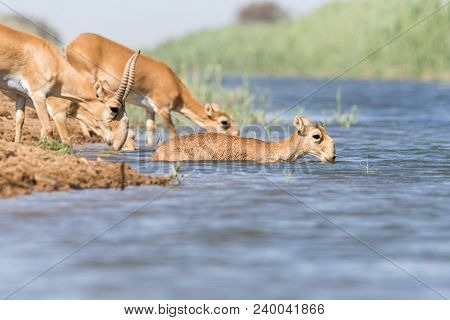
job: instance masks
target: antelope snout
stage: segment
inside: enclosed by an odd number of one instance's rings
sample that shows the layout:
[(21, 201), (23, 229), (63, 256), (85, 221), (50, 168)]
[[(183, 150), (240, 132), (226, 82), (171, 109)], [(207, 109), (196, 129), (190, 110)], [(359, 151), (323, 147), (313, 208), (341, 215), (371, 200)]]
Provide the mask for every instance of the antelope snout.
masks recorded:
[(103, 131), (102, 129), (103, 137), (105, 141), (108, 145), (111, 145), (113, 141), (113, 136), (112, 132), (108, 129), (105, 128)]
[(335, 145), (334, 141), (330, 138), (329, 138), (323, 142), (325, 147), (323, 150), (322, 156), (321, 159), (323, 163), (334, 163), (336, 159), (336, 154)]
[(129, 122), (128, 118), (125, 114), (119, 122), (117, 127), (115, 128), (113, 132), (112, 147), (114, 151), (117, 151), (121, 149), (125, 143), (127, 139), (129, 128)]
[(211, 128), (211, 130), (206, 129), (206, 131), (215, 132), (228, 135), (235, 136), (239, 136), (240, 134), (240, 130), (238, 126), (231, 126), (233, 127), (225, 128)]
[(328, 158), (324, 158), (322, 162), (325, 163), (334, 163), (336, 158), (336, 155), (332, 155), (334, 156)]
[(236, 127), (237, 128), (235, 128), (231, 130), (230, 130), (229, 134), (233, 136), (240, 136), (240, 129)]

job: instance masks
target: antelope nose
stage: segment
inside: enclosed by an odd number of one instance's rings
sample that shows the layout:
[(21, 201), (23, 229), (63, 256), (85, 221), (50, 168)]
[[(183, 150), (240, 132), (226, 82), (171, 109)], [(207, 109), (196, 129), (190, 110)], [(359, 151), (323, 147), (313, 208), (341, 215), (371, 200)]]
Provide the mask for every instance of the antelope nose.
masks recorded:
[(334, 162), (336, 158), (336, 155), (335, 155), (330, 159)]

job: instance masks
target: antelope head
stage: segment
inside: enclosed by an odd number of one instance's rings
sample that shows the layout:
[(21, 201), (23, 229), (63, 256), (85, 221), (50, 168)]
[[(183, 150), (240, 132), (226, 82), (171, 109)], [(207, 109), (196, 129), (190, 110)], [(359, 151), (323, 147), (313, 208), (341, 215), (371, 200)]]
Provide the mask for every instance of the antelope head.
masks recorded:
[(336, 158), (335, 148), (335, 144), (333, 140), (327, 133), (322, 123), (316, 124), (312, 124), (307, 118), (303, 117), (296, 116), (294, 119), (294, 125), (297, 131), (297, 133), (302, 152), (309, 154), (319, 159), (324, 163), (333, 163)]
[(94, 111), (94, 115), (99, 126), (103, 133), (105, 141), (112, 146), (115, 151), (120, 150), (126, 141), (129, 127), (129, 121), (125, 109), (125, 101), (133, 86), (135, 78), (135, 70), (137, 58), (140, 54), (140, 50), (131, 56), (126, 64), (118, 90), (114, 93), (110, 88), (107, 82), (99, 80), (95, 82), (94, 88), (98, 101), (97, 106)]
[(233, 123), (232, 118), (219, 108), (221, 107), (214, 103), (209, 104), (209, 103), (205, 105), (205, 111), (208, 117), (208, 121), (204, 124), (208, 127), (209, 131), (213, 131), (226, 134), (238, 136), (240, 131), (237, 125)]

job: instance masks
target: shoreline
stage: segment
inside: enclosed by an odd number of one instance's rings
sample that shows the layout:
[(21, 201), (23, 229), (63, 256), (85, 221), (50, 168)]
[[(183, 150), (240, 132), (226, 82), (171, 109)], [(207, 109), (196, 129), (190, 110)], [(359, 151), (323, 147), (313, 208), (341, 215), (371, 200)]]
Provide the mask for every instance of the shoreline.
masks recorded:
[[(132, 169), (125, 163), (115, 163), (100, 161), (92, 161), (73, 154), (59, 155), (53, 151), (41, 148), (35, 145), (39, 141), (40, 131), (40, 124), (33, 109), (26, 108), (26, 117), (23, 129), (23, 136), (22, 143), (14, 143), (15, 121), (14, 112), (15, 108), (14, 102), (5, 97), (0, 97), (0, 200), (41, 191), (49, 192), (87, 189), (94, 188), (123, 188), (130, 185), (170, 185), (175, 178), (171, 176), (153, 176), (143, 175)], [(100, 138), (85, 138), (75, 120), (69, 119), (70, 132), (74, 134), (73, 141), (77, 144), (99, 142)], [(55, 137), (57, 137), (56, 129), (54, 131)]]
[[(450, 84), (450, 74), (443, 78), (439, 78), (425, 77), (421, 78), (395, 77), (381, 77), (345, 76), (345, 75), (336, 79), (336, 81), (355, 81), (378, 82), (390, 82), (394, 83), (403, 82), (409, 83), (442, 84)], [(251, 80), (252, 78), (267, 79), (283, 79), (294, 80), (299, 79), (317, 81), (327, 81), (334, 78), (338, 74), (331, 74), (327, 76), (320, 75), (314, 76), (304, 74), (286, 73), (262, 73), (255, 72), (251, 73), (245, 73), (245, 77)], [(223, 73), (224, 78), (242, 78), (242, 73), (230, 71)], [(193, 73), (196, 71), (189, 71), (189, 73)]]

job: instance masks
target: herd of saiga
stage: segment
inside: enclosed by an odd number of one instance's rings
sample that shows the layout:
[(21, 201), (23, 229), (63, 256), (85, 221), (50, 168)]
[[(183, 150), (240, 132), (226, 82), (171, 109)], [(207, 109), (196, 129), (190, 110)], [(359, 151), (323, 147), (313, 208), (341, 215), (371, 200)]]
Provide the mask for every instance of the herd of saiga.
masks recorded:
[[(20, 142), (25, 118), (25, 106), (34, 107), (42, 126), (41, 138), (53, 139), (50, 118), (54, 120), (62, 143), (71, 142), (66, 122), (68, 115), (78, 119), (85, 135), (91, 131), (97, 134), (115, 150), (136, 148), (134, 133), (129, 128), (129, 123), (125, 108), (125, 101), (146, 108), (146, 122), (147, 144), (151, 145), (155, 128), (155, 114), (159, 114), (171, 137), (155, 151), (152, 160), (160, 161), (215, 160), (229, 161), (236, 160), (264, 162), (293, 161), (305, 154), (311, 154), (325, 163), (334, 162), (336, 157), (334, 141), (328, 135), (322, 124), (310, 123), (306, 117), (294, 117), (295, 133), (286, 139), (276, 142), (265, 142), (261, 140), (239, 137), (239, 129), (229, 116), (215, 103), (204, 104), (195, 98), (176, 74), (163, 62), (136, 52), (120, 44), (95, 34), (82, 34), (65, 47), (65, 55), (61, 54), (52, 44), (42, 38), (0, 25), (0, 90), (16, 101), (16, 121), (15, 142)], [(208, 132), (177, 137), (170, 112), (179, 112)]]

